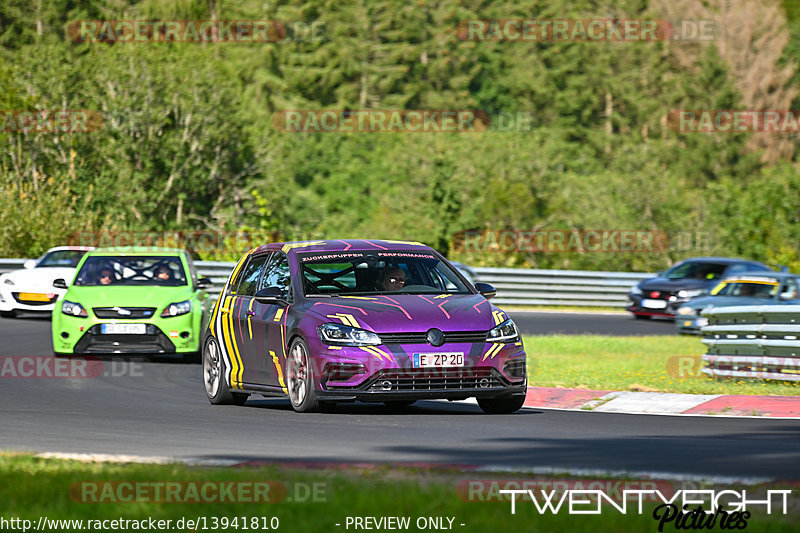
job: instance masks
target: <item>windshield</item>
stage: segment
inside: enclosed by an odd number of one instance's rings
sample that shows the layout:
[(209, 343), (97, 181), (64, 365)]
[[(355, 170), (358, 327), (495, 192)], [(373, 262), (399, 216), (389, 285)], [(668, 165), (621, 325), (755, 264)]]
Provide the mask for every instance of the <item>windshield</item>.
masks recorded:
[(47, 253), (40, 261), (37, 266), (38, 268), (47, 267), (76, 267), (83, 255), (85, 255), (86, 251), (76, 250), (60, 250)]
[(755, 298), (770, 298), (776, 295), (780, 284), (776, 281), (734, 281), (732, 282), (723, 282), (723, 286), (719, 290), (714, 292), (714, 295), (721, 296), (748, 297)]
[(721, 277), (728, 265), (723, 263), (695, 262), (689, 261), (677, 265), (666, 272), (663, 276), (668, 279), (684, 279), (688, 278), (701, 279), (715, 279)]
[(371, 251), (369, 252), (340, 252), (305, 254), (299, 256), (303, 290), (306, 296), (389, 294), (425, 294), (456, 293), (471, 294), (471, 292), (449, 265), (439, 259), (433, 254), (415, 251)]
[(80, 286), (176, 286), (186, 285), (186, 277), (179, 256), (130, 256), (124, 257), (102, 256), (92, 256), (86, 260), (77, 275), (75, 285)]

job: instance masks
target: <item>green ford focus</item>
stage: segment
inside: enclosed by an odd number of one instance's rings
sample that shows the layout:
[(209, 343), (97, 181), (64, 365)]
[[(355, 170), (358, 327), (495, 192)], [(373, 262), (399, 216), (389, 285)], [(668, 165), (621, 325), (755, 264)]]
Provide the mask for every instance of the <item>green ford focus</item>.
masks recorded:
[(57, 301), (52, 316), (52, 334), (54, 353), (58, 355), (97, 354), (196, 354), (200, 348), (200, 336), (205, 324), (211, 302), (205, 289), (211, 285), (210, 280), (198, 277), (190, 256), (185, 250), (147, 247), (122, 247), (118, 248), (100, 248), (85, 254), (77, 266), (74, 280), (55, 279), (53, 286), (59, 288), (67, 288), (67, 292)]

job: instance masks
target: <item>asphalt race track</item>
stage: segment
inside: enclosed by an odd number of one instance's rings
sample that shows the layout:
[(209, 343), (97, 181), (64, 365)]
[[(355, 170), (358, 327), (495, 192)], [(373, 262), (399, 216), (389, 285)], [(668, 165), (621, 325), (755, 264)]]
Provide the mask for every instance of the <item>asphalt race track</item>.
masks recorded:
[[(96, 377), (77, 378), (3, 376), (0, 380), (0, 449), (163, 456), (202, 460), (287, 461), (428, 462), (492, 467), (576, 469), (670, 475), (718, 476), (737, 479), (800, 479), (800, 423), (794, 420), (706, 417), (653, 416), (529, 409), (507, 416), (483, 415), (475, 404), (422, 401), (409, 408), (391, 410), (380, 405), (356, 404), (341, 406), (333, 414), (295, 414), (286, 400), (252, 397), (245, 407), (211, 406), (204, 396), (200, 365), (167, 359), (122, 358), (106, 361)], [(41, 319), (1, 319), (0, 324), (0, 356), (50, 356), (49, 321)], [(639, 322), (621, 315), (600, 317), (601, 321), (627, 320), (638, 328)], [(519, 322), (539, 322), (539, 316), (527, 316)], [(664, 332), (673, 334), (669, 322)], [(651, 327), (663, 324), (643, 322)]]

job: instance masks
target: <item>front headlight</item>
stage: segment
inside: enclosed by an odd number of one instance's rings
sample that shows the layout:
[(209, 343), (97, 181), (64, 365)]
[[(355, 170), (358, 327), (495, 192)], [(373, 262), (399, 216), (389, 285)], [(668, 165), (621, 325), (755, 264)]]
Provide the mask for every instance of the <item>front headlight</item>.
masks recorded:
[(680, 290), (677, 295), (681, 298), (693, 298), (702, 295), (705, 291), (702, 289), (696, 289), (692, 290)]
[(642, 295), (642, 291), (638, 284), (636, 285), (635, 285), (631, 288), (630, 293), (632, 295)]
[(84, 307), (80, 304), (64, 300), (62, 304), (62, 313), (70, 316), (84, 318), (88, 316), (88, 314)]
[(167, 318), (186, 314), (191, 311), (191, 304), (189, 300), (178, 302), (169, 304), (162, 312), (160, 316), (163, 318)]
[(320, 325), (317, 329), (320, 341), (328, 345), (349, 346), (358, 346), (381, 345), (381, 340), (377, 334), (363, 329), (336, 323), (327, 323)]
[(512, 319), (509, 319), (490, 330), (487, 337), (487, 342), (501, 342), (505, 343), (510, 342), (515, 342), (519, 341), (519, 333), (517, 328)]
[(687, 306), (683, 306), (678, 309), (677, 314), (683, 316), (696, 314), (696, 310), (691, 307)]

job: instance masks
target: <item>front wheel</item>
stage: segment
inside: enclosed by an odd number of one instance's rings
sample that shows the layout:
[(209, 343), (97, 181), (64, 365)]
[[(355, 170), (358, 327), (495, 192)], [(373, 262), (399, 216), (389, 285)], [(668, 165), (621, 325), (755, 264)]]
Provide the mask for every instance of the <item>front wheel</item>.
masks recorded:
[(286, 382), (290, 401), (293, 408), (296, 412), (312, 412), (319, 409), (319, 403), (314, 388), (314, 378), (310, 355), (305, 340), (298, 338), (293, 341), (290, 348), (286, 371), (287, 378)]
[(212, 337), (207, 341), (203, 350), (203, 372), (205, 389), (209, 402), (214, 405), (223, 405), (227, 404), (242, 405), (248, 400), (249, 393), (232, 392), (225, 378), (226, 369), (219, 345), (215, 339)]
[(516, 412), (524, 405), (525, 399), (525, 395), (521, 395), (504, 398), (479, 398), (477, 399), (479, 407), (487, 414), (508, 414)]

